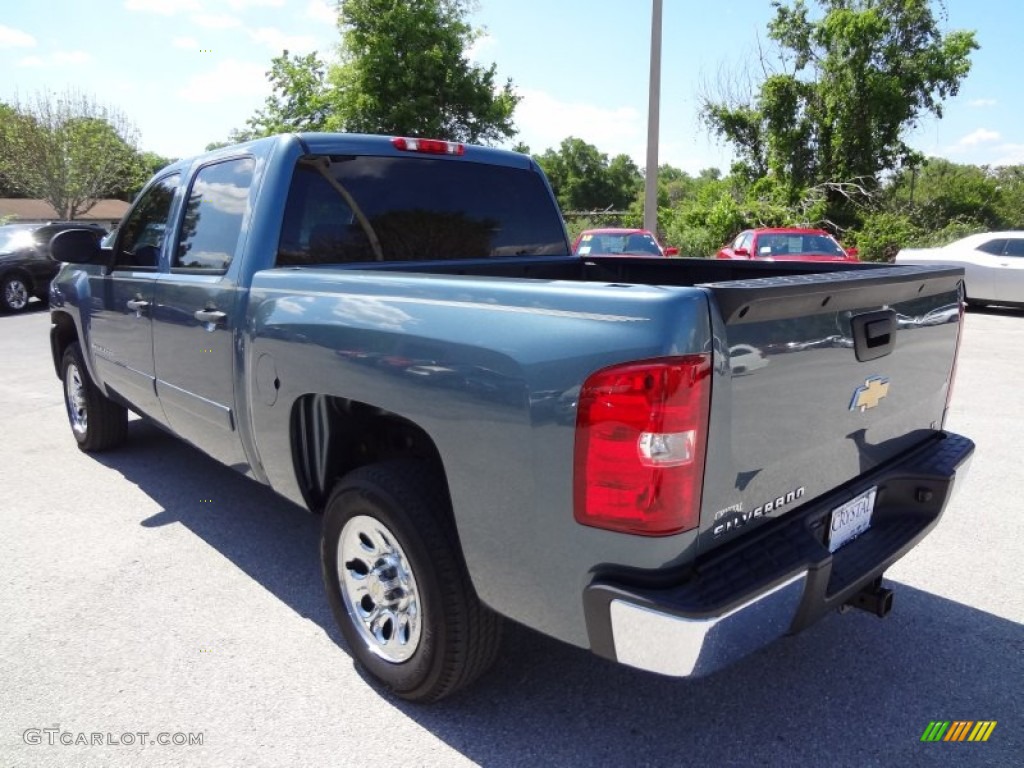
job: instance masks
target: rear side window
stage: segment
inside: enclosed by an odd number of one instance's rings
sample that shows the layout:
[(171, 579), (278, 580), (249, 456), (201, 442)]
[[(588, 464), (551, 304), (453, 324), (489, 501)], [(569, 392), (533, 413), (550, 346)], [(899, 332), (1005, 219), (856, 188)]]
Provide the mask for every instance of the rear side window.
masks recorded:
[(560, 217), (539, 175), (532, 171), (470, 162), (423, 158), (356, 156), (306, 157), (296, 166), (287, 202), (276, 264), (284, 265), (498, 258), (525, 255), (560, 255), (568, 252)]
[(1020, 257), (1024, 256), (1024, 239), (1018, 238), (1008, 239), (1004, 254), (1010, 256)]
[(997, 255), (1002, 255), (1002, 254), (1007, 242), (1005, 239), (994, 239), (986, 242), (978, 246), (977, 250), (990, 254)]
[(186, 201), (180, 235), (172, 267), (221, 273), (228, 269), (237, 247), (247, 206), (254, 167), (253, 158), (243, 158), (219, 163), (202, 168), (194, 179)]

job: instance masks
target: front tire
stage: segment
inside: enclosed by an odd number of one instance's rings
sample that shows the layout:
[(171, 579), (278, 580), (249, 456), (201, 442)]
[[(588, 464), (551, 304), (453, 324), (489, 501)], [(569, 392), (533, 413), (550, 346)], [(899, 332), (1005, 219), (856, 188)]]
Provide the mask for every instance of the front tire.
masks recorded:
[(451, 520), (447, 490), (427, 463), (405, 459), (357, 468), (338, 482), (330, 497), (324, 515), (321, 552), (324, 583), (334, 616), (355, 658), (371, 674), (404, 699), (421, 702), (434, 702), (468, 685), (491, 666), (496, 657), (501, 635), (501, 619), (479, 601), (469, 580)]
[(16, 273), (4, 277), (0, 284), (0, 308), (9, 313), (14, 313), (24, 311), (28, 304), (31, 294), (28, 283), (24, 277)]
[(62, 376), (65, 403), (70, 425), (79, 448), (86, 452), (96, 452), (113, 448), (123, 443), (127, 436), (127, 409), (106, 397), (93, 382), (85, 365), (79, 343), (74, 341), (65, 351), (62, 361)]

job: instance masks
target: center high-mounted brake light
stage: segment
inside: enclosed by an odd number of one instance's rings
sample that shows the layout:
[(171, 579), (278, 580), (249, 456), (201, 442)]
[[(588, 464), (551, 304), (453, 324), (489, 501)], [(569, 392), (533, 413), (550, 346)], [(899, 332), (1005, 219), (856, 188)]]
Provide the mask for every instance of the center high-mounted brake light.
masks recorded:
[(586, 380), (579, 397), (574, 465), (574, 516), (580, 524), (629, 533), (647, 535), (670, 535), (698, 527), (711, 387), (711, 357), (707, 354), (668, 358), (625, 364), (598, 371)]
[(418, 152), (430, 154), (456, 155), (460, 156), (465, 154), (464, 144), (439, 140), (396, 137), (390, 141), (396, 149), (403, 151)]

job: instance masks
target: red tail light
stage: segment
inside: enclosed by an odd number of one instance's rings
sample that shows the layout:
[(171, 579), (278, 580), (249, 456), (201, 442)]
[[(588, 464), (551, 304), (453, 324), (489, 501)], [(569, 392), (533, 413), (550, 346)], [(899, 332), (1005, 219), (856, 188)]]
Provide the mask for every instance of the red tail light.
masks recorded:
[(588, 378), (581, 390), (578, 407), (574, 473), (574, 512), (577, 523), (641, 535), (669, 535), (696, 528), (699, 518), (711, 382), (711, 355), (693, 355), (626, 364), (598, 371)]
[(405, 138), (397, 137), (390, 141), (397, 150), (432, 154), (465, 155), (465, 146), (460, 143), (429, 139)]

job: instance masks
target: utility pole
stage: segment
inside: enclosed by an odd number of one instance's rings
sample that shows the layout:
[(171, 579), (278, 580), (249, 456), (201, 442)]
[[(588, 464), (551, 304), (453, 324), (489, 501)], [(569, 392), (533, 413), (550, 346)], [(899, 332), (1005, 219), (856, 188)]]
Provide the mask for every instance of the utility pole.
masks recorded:
[(660, 85), (661, 63), (662, 21), (662, 0), (652, 0), (652, 21), (650, 67), (650, 78), (647, 151), (644, 215), (644, 228), (657, 235), (658, 148), (660, 117)]

